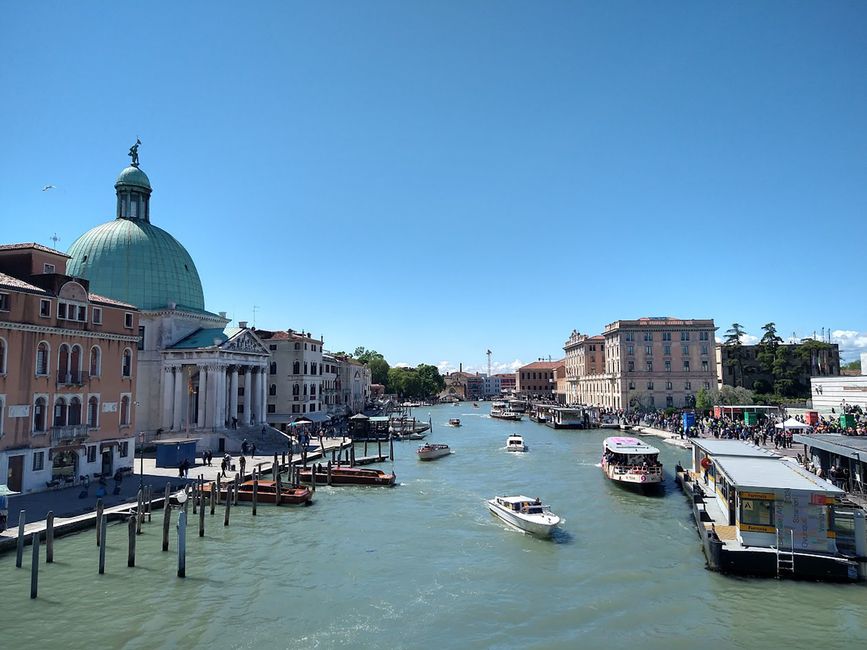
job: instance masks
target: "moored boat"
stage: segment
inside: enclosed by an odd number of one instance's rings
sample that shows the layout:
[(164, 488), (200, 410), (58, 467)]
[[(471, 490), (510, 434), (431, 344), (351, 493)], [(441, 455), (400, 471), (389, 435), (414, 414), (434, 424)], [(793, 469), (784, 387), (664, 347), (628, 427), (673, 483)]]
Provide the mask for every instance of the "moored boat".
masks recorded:
[[(330, 473), (330, 481), (332, 485), (357, 485), (390, 486), (394, 485), (396, 480), (396, 474), (377, 469), (366, 469), (354, 467), (332, 466)], [(326, 466), (318, 465), (305, 468), (299, 468), (298, 472), (299, 480), (304, 483), (311, 483), (315, 477), (315, 484), (329, 484), (329, 473)]]
[(449, 425), (455, 427), (459, 427), (461, 426), (461, 422), (459, 418), (451, 418), (447, 421)]
[(524, 452), (528, 451), (528, 447), (521, 436), (517, 434), (511, 434), (507, 439), (506, 446), (506, 450), (512, 452)]
[(436, 444), (426, 443), (418, 448), (417, 453), (418, 459), (425, 461), (434, 460), (450, 454), (451, 450), (447, 444)]
[[(279, 494), (280, 494), (279, 505), (310, 505), (312, 501), (312, 491), (307, 487), (302, 486), (294, 487), (281, 484)], [(258, 480), (256, 499), (258, 503), (277, 504), (277, 483), (272, 480)], [(253, 501), (254, 480), (242, 482), (238, 487), (238, 501), (249, 502)], [(222, 484), (220, 491), (220, 499), (224, 502), (230, 493), (234, 493), (234, 488), (229, 484)], [(211, 483), (204, 483), (203, 490), (206, 494), (211, 492)]]
[(663, 481), (664, 477), (662, 465), (658, 460), (659, 450), (652, 446), (634, 437), (614, 436), (605, 439), (603, 445), (602, 469), (608, 479), (619, 483), (643, 488), (660, 485)]
[(508, 409), (505, 405), (499, 406), (500, 403), (494, 403), (491, 408), (490, 415), (493, 418), (514, 421), (518, 421), (522, 419), (522, 415)]
[(547, 505), (543, 505), (539, 498), (534, 499), (521, 495), (496, 497), (486, 501), (491, 512), (507, 524), (522, 531), (541, 537), (549, 537), (553, 531), (561, 522), (561, 518), (553, 513)]

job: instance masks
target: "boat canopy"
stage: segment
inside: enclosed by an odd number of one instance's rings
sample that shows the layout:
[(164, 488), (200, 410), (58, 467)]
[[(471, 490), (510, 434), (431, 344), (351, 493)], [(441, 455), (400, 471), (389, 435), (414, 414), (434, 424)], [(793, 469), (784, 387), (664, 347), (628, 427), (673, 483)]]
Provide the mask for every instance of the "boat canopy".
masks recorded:
[(604, 443), (604, 447), (613, 452), (623, 454), (658, 454), (660, 450), (638, 439), (633, 437), (614, 436), (605, 439)]

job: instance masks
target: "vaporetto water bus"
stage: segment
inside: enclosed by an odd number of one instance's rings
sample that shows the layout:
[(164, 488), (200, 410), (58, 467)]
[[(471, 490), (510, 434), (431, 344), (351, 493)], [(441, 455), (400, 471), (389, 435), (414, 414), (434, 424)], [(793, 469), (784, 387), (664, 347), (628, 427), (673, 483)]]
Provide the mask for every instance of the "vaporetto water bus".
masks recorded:
[(613, 481), (628, 485), (645, 488), (659, 485), (663, 482), (664, 476), (662, 466), (658, 459), (659, 451), (658, 449), (634, 437), (613, 436), (604, 439), (603, 446), (602, 469), (606, 476)]

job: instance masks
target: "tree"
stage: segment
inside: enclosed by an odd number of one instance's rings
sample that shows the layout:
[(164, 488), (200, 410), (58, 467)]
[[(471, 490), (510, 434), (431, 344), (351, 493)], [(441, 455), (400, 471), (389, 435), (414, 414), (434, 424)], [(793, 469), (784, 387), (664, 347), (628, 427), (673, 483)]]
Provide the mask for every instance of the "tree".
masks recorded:
[[(777, 335), (776, 327), (774, 322), (766, 323), (762, 328), (764, 334), (759, 342), (756, 358), (764, 373), (773, 375), (773, 366), (777, 348), (783, 339)], [(766, 390), (760, 390), (756, 389), (760, 392), (769, 392)]]
[(700, 411), (708, 411), (713, 407), (714, 403), (713, 394), (709, 389), (701, 388), (697, 393), (695, 399), (695, 408)]
[(862, 370), (861, 360), (857, 359), (842, 365), (841, 369), (843, 370), (859, 372)]
[(422, 382), (422, 387), (424, 391), (424, 397), (428, 397), (436, 395), (442, 391), (445, 387), (445, 379), (440, 375), (439, 370), (436, 366), (425, 364), (420, 364), (416, 370)]
[(733, 369), (734, 381), (736, 386), (743, 386), (743, 353), (741, 340), (745, 333), (743, 326), (737, 323), (733, 323), (732, 327), (726, 332), (726, 338), (723, 344), (728, 350), (726, 364)]
[(388, 374), (390, 367), (386, 360), (381, 356), (370, 359), (367, 363), (371, 373), (371, 383), (387, 385), (388, 379)]

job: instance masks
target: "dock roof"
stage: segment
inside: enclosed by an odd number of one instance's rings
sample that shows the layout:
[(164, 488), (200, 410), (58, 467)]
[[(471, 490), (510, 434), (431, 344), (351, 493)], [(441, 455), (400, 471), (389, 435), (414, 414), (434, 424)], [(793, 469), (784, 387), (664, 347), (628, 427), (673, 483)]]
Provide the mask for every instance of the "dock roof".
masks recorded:
[(692, 438), (693, 446), (701, 449), (711, 456), (730, 456), (764, 458), (780, 458), (780, 456), (769, 450), (740, 440), (722, 439), (710, 439)]
[(779, 458), (767, 458), (723, 456), (714, 458), (714, 462), (736, 488), (741, 489), (748, 488), (758, 490), (768, 489), (779, 490), (791, 489), (823, 493), (827, 495), (842, 496), (844, 491), (825, 480), (815, 475), (793, 462)]
[(850, 436), (839, 434), (801, 434), (795, 433), (792, 439), (796, 442), (814, 447), (853, 459), (867, 461), (867, 437), (859, 436)]

